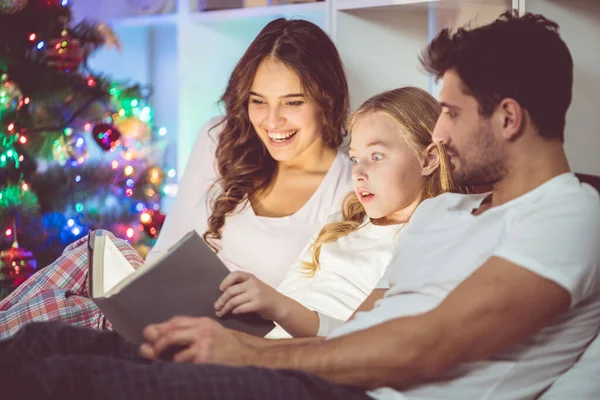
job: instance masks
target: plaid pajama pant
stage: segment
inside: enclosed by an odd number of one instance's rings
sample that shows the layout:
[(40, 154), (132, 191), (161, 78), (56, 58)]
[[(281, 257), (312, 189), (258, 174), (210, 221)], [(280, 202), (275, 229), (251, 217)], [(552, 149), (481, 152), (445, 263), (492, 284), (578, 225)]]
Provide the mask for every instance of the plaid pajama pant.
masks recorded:
[(278, 399), (293, 400), (316, 399), (365, 400), (370, 398), (363, 391), (330, 383), (310, 374), (289, 370), (272, 370), (263, 368), (184, 364), (162, 361), (148, 361), (137, 355), (137, 348), (125, 342), (114, 332), (101, 331), (55, 323), (34, 323), (28, 325), (12, 338), (0, 342), (0, 387), (7, 398), (28, 400), (33, 399), (146, 400), (160, 399), (169, 400), (185, 400), (189, 399), (260, 400)]
[[(56, 321), (78, 326), (88, 327), (96, 329), (111, 329), (111, 325), (99, 310), (93, 301), (89, 300), (88, 281), (87, 236), (67, 246), (59, 258), (51, 264), (37, 272), (7, 297), (0, 302), (0, 340), (11, 337), (25, 325), (31, 322), (40, 321)], [(144, 261), (128, 243), (121, 239), (116, 239), (112, 233), (102, 230), (98, 230), (96, 235), (109, 235), (118, 248), (135, 269), (143, 265)]]

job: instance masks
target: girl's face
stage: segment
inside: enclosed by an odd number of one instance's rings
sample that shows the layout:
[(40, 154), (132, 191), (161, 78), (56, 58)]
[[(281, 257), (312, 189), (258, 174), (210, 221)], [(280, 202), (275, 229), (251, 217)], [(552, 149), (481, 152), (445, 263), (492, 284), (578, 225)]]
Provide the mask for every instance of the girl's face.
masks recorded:
[(260, 63), (253, 81), (248, 103), (248, 110), (250, 121), (258, 135), (273, 158), (278, 162), (293, 161), (315, 151), (321, 151), (325, 145), (322, 139), (317, 108), (311, 103), (305, 95), (299, 78), (295, 72), (277, 60), (266, 58)]
[(378, 219), (383, 218), (385, 223), (397, 223), (406, 222), (416, 207), (424, 181), (424, 174), (421, 160), (404, 138), (408, 135), (401, 126), (393, 121), (391, 117), (381, 113), (370, 113), (360, 118), (351, 134), (350, 156), (353, 163), (353, 180), (355, 192), (365, 209), (368, 216), (372, 219)]

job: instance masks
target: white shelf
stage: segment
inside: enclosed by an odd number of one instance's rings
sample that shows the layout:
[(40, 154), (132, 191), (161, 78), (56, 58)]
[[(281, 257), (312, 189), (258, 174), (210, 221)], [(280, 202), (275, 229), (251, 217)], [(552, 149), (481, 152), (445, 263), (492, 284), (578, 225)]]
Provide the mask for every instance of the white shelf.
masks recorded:
[(395, 6), (410, 5), (426, 5), (431, 2), (435, 3), (441, 0), (338, 0), (336, 3), (336, 9), (341, 11), (360, 10), (358, 9), (381, 7)]
[[(335, 3), (335, 9), (338, 11), (358, 11), (364, 9), (372, 9), (386, 7), (396, 7), (401, 6), (407, 10), (418, 9), (430, 7), (439, 8), (457, 9), (466, 4), (474, 5), (475, 4), (483, 5), (498, 4), (500, 0), (337, 0)], [(514, 3), (517, 1), (513, 0), (511, 1)]]
[(140, 15), (110, 19), (109, 21), (111, 25), (115, 26), (124, 27), (147, 27), (168, 25), (172, 25), (176, 24), (177, 20), (177, 13), (171, 13), (169, 14), (160, 14)]
[(204, 23), (209, 22), (240, 20), (249, 19), (259, 17), (284, 17), (289, 18), (305, 16), (312, 13), (325, 13), (326, 9), (326, 2), (316, 2), (312, 3), (276, 5), (263, 7), (255, 7), (230, 9), (211, 11), (197, 11), (189, 14), (179, 13), (141, 15), (113, 18), (108, 20), (112, 25), (122, 27), (147, 27), (167, 25), (174, 25), (180, 17), (188, 16), (192, 21)]
[(283, 17), (290, 18), (299, 16), (303, 16), (310, 13), (319, 12), (325, 12), (326, 8), (326, 2), (313, 2), (315, 3), (295, 4), (277, 5), (262, 7), (253, 7), (212, 11), (196, 12), (191, 13), (191, 19), (198, 22), (206, 22), (228, 20), (238, 20), (257, 17)]

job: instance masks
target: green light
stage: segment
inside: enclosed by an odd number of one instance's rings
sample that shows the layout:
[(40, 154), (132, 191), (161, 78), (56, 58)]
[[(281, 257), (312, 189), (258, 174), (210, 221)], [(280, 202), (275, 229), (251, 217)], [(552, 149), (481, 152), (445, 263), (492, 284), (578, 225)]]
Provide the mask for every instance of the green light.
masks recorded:
[(81, 203), (77, 203), (75, 207), (76, 211), (78, 212), (82, 212), (83, 210), (83, 205)]
[(135, 99), (131, 101), (131, 105), (132, 107), (136, 107), (138, 105), (138, 101), (139, 100)]
[(2, 154), (4, 155), (0, 156), (0, 162), (5, 163), (6, 161), (6, 155)]
[(61, 43), (62, 47), (66, 47), (68, 45), (67, 41), (64, 41)]
[(115, 88), (111, 88), (109, 92), (110, 94), (114, 96), (117, 92), (117, 89)]
[(12, 150), (8, 150), (7, 152), (7, 156), (10, 157), (12, 157), (14, 153), (13, 152)]
[(70, 136), (73, 132), (73, 129), (70, 127), (66, 127), (63, 132), (66, 136)]

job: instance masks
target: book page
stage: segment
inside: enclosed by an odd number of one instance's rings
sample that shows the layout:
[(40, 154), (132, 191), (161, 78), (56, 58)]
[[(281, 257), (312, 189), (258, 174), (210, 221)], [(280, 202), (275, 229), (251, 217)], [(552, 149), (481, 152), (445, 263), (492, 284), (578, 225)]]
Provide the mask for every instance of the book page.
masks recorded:
[(107, 237), (106, 237), (104, 249), (104, 256), (103, 265), (104, 269), (103, 280), (104, 293), (106, 293), (112, 289), (116, 285), (128, 276), (132, 274), (135, 270), (121, 253), (112, 241)]

